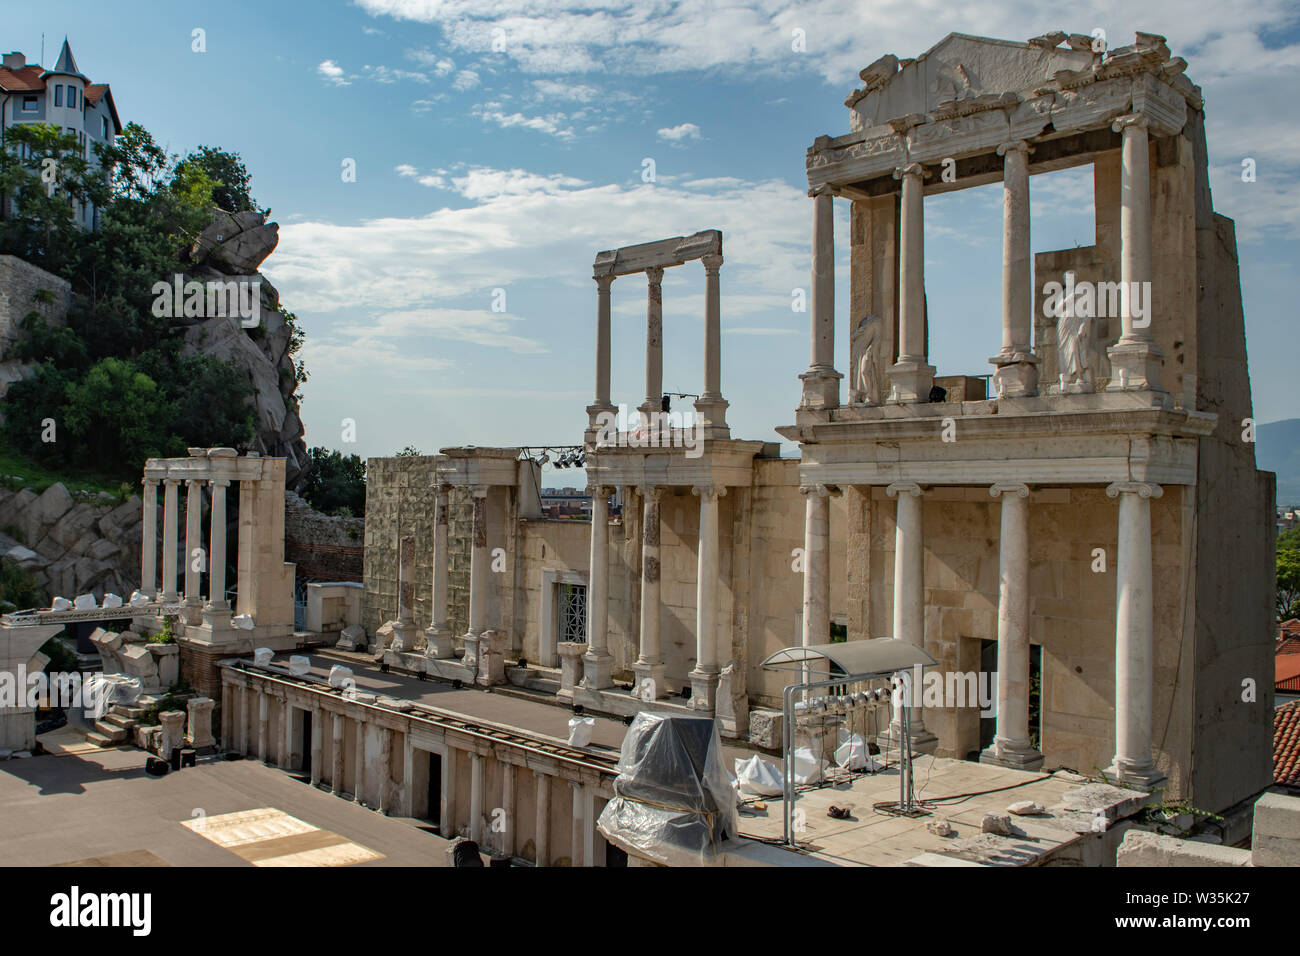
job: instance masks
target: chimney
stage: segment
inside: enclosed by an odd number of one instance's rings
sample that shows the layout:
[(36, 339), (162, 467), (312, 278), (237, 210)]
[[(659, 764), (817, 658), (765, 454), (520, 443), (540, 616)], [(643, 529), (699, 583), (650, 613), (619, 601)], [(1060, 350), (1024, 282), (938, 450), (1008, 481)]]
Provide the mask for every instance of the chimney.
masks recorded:
[(23, 69), (26, 65), (26, 60), (25, 55), (21, 52), (11, 52), (3, 55), (3, 67), (11, 71), (18, 71)]

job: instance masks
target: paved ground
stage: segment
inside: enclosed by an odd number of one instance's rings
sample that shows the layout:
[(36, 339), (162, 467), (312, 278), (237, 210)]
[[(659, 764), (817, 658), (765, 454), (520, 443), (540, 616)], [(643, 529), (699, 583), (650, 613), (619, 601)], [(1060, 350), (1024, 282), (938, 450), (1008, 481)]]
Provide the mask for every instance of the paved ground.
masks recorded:
[[(47, 747), (69, 744), (64, 754), (0, 761), (0, 865), (17, 866), (90, 863), (116, 865), (238, 866), (265, 865), (274, 855), (275, 839), (285, 839), (280, 857), (322, 845), (340, 848), (331, 852), (341, 863), (368, 856), (349, 847), (363, 848), (379, 856), (354, 866), (444, 866), (448, 842), (424, 829), (422, 821), (385, 816), (317, 790), (293, 776), (251, 760), (226, 761), (200, 757), (198, 766), (156, 778), (144, 774), (145, 753), (135, 749), (87, 749), (75, 731), (61, 730), (40, 737)], [(222, 831), (212, 826), (207, 837), (196, 823), (225, 814), (269, 809), (280, 813), (259, 815), (282, 822), (286, 815), (307, 826), (278, 824), (236, 840), (222, 836), (229, 847), (213, 840)]]

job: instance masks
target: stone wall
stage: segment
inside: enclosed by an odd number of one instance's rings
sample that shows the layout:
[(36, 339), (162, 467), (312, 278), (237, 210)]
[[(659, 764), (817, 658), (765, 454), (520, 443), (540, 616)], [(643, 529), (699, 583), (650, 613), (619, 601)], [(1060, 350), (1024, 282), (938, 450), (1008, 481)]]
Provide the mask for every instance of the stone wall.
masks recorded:
[(285, 497), (285, 531), (286, 561), (295, 564), (298, 585), (313, 581), (361, 581), (363, 573), (364, 517), (335, 517), (316, 511), (296, 493), (288, 491)]
[(91, 592), (100, 600), (105, 592), (115, 593), (126, 599), (138, 585), (140, 573), (142, 502), (134, 496), (120, 505), (112, 495), (70, 494), (62, 483), (55, 483), (39, 495), (27, 489), (16, 492), (0, 489), (0, 552), (32, 575), (49, 596), (73, 597)]
[[(4, 396), (10, 385), (30, 374), (31, 366), (17, 361), (11, 354), (12, 347), (23, 335), (20, 325), (22, 319), (33, 310), (41, 313), (51, 325), (62, 326), (65, 322), (71, 295), (70, 285), (67, 281), (13, 256), (0, 254), (0, 397)], [(51, 303), (37, 303), (34, 296), (41, 290), (46, 290), (54, 295)]]

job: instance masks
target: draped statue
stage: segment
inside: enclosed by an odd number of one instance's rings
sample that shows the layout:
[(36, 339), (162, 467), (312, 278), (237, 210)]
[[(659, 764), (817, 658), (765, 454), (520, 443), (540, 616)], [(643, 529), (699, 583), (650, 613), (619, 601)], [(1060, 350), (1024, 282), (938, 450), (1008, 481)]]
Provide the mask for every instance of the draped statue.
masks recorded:
[(856, 356), (850, 387), (850, 403), (880, 404), (882, 400), (878, 358), (881, 321), (879, 316), (869, 314), (861, 319), (854, 330), (851, 341), (852, 354)]

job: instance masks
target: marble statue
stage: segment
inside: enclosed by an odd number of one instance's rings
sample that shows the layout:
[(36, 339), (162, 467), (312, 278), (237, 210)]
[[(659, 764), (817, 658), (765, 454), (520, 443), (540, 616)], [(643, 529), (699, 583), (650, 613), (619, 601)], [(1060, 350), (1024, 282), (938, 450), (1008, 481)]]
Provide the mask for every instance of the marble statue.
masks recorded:
[(850, 401), (871, 404), (880, 404), (880, 394), (879, 365), (877, 358), (878, 342), (880, 335), (880, 317), (875, 315), (867, 315), (860, 320), (854, 331), (852, 339), (853, 353), (857, 356), (853, 374)]

